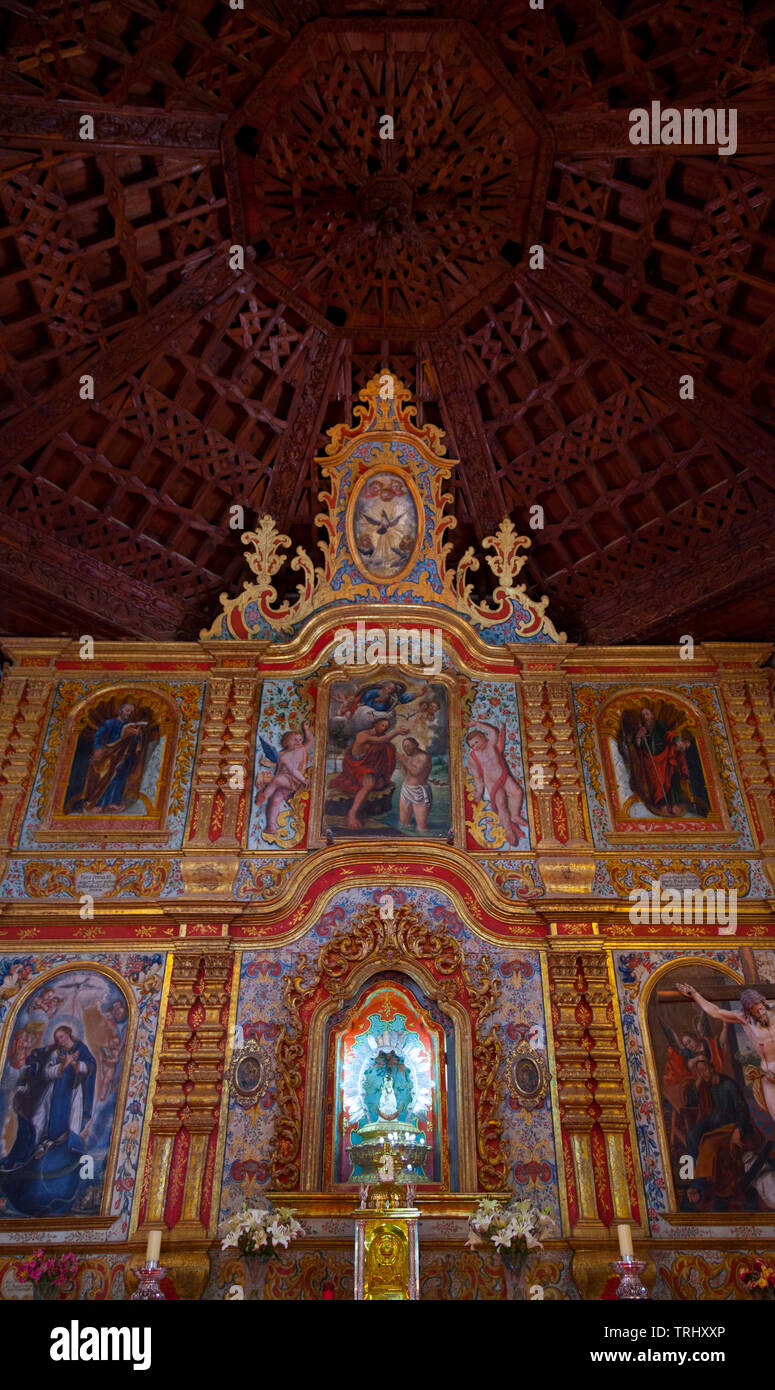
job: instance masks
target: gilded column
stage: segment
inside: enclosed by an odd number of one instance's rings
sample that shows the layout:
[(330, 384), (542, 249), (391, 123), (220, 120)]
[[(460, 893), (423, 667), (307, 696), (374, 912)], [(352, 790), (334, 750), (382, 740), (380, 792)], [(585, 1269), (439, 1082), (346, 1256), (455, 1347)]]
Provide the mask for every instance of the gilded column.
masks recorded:
[(635, 1176), (635, 1138), (626, 1099), (627, 1093), (610, 977), (608, 952), (601, 948), (583, 949), (552, 944), (549, 959), (551, 982), (558, 1094), (564, 1153), (572, 1162), (569, 1209), (573, 1236), (607, 1238), (611, 1225), (621, 1220), (641, 1226), (640, 1197)]
[(552, 783), (554, 768), (548, 723), (545, 684), (543, 680), (528, 679), (521, 685), (524, 704), (528, 755), (528, 783), (533, 780), (532, 772), (533, 768), (541, 768), (542, 775), (539, 780), (543, 784), (536, 787), (531, 787), (531, 794), (538, 821), (539, 842), (542, 848), (554, 848), (559, 846), (554, 826), (552, 807), (555, 789)]
[(767, 673), (763, 672), (744, 680), (726, 680), (723, 687), (725, 700), (731, 719), (734, 743), (747, 793), (757, 821), (762, 852), (772, 852), (775, 848), (775, 824), (772, 807), (773, 788), (775, 784), (775, 721)]
[[(162, 1245), (162, 1262), (169, 1271), (181, 1298), (201, 1298), (209, 1273), (209, 1233), (227, 1037), (227, 1015), (232, 979), (233, 957), (227, 949), (179, 952), (174, 955), (150, 1124), (150, 1136), (136, 1238), (140, 1243), (152, 1228), (167, 1228)], [(136, 1288), (138, 1267), (142, 1264), (142, 1247), (138, 1247), (125, 1268), (125, 1282), (130, 1293)]]
[(196, 988), (200, 969), (200, 952), (191, 953), (176, 952), (173, 961), (150, 1123), (150, 1142), (146, 1165), (146, 1180), (147, 1200), (145, 1210), (141, 1215), (140, 1233), (164, 1225), (174, 1142), (182, 1126), (181, 1114), (186, 1098), (187, 1069), (190, 1059), (188, 1047), (192, 1033), (189, 1016), (197, 1000)]
[(572, 712), (570, 684), (566, 677), (559, 675), (546, 680), (548, 710), (551, 723), (550, 731), (552, 763), (554, 776), (565, 813), (568, 830), (567, 845), (580, 846), (589, 843), (582, 809), (583, 801), (583, 780)]
[(641, 1219), (640, 1202), (635, 1182), (634, 1154), (638, 1151), (627, 1103), (628, 1086), (617, 1026), (616, 1002), (611, 981), (611, 960), (609, 951), (600, 949), (583, 952), (582, 965), (585, 986), (585, 999), (589, 1009), (588, 1033), (592, 1041), (594, 1099), (598, 1112), (598, 1121), (605, 1145), (610, 1208), (603, 1214), (612, 1216), (614, 1222), (632, 1222), (639, 1227)]
[(552, 945), (549, 959), (557, 1087), (572, 1236), (603, 1234), (598, 1217), (592, 1156), (592, 1131), (596, 1121), (593, 1109), (591, 1047), (586, 1028), (589, 1012), (583, 998), (583, 979), (577, 945), (572, 949)]
[[(240, 842), (238, 823), (240, 808), (249, 803), (251, 774), (249, 765), (254, 697), (256, 688), (254, 679), (246, 677), (234, 679), (229, 704), (229, 718), (226, 730), (223, 755), (225, 764), (223, 821), (219, 845), (238, 849)], [(241, 770), (243, 787), (232, 785), (237, 770)]]
[(208, 682), (206, 707), (200, 733), (200, 745), (196, 765), (192, 800), (195, 804), (196, 828), (190, 846), (210, 844), (210, 832), (215, 800), (221, 785), (223, 770), (223, 749), (230, 692), (232, 683), (230, 678), (212, 677)]
[(232, 984), (234, 957), (229, 950), (203, 952), (197, 988), (197, 1001), (191, 1013), (192, 1034), (190, 1040), (185, 1103), (179, 1115), (189, 1138), (180, 1217), (175, 1228), (175, 1237), (181, 1239), (208, 1238), (208, 1222), (203, 1219), (206, 1161), (218, 1128), (224, 1074), (227, 1034), (227, 1013)]
[(5, 676), (0, 687), (0, 775), (3, 779), (0, 788), (0, 850), (11, 845), (18, 816), (29, 788), (52, 685), (51, 680), (39, 678), (30, 679), (11, 670)]

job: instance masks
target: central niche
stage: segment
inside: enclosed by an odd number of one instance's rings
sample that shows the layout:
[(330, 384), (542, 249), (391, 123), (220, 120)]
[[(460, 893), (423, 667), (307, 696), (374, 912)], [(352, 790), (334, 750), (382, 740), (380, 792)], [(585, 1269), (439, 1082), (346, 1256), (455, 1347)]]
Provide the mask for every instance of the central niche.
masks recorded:
[(395, 971), (374, 977), (328, 1022), (326, 1112), (334, 1121), (328, 1128), (326, 1165), (335, 1185), (373, 1181), (376, 1162), (386, 1136), (392, 1135), (404, 1157), (396, 1180), (450, 1189), (448, 1129), (455, 1108), (454, 1081), (450, 1089), (445, 1058), (454, 1054), (454, 1026), (413, 980)]

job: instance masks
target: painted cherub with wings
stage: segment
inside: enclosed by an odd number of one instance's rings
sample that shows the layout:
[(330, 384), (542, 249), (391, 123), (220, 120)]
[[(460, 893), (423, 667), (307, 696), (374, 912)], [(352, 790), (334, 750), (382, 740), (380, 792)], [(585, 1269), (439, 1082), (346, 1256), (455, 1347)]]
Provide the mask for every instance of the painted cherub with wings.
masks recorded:
[(264, 768), (275, 768), (268, 782), (263, 781), (265, 774), (260, 772), (257, 781), (257, 805), (266, 804), (266, 832), (272, 834), (276, 832), (278, 820), (281, 812), (296, 791), (309, 785), (306, 774), (314, 739), (310, 723), (305, 720), (301, 731), (294, 729), (287, 730), (281, 737), (281, 749), (279, 753), (262, 736), (260, 740), (265, 758), (261, 760)]

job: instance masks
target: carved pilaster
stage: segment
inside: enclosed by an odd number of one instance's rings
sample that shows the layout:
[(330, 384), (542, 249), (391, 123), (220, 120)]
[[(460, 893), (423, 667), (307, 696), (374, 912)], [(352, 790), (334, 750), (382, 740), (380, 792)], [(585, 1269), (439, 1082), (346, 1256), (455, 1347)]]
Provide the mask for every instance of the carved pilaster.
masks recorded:
[(593, 1234), (599, 1230), (591, 1147), (591, 1133), (595, 1122), (592, 1110), (590, 1045), (580, 1013), (582, 1002), (581, 977), (577, 950), (554, 951), (549, 959), (552, 985), (553, 1026), (558, 1096), (561, 1126), (573, 1169), (573, 1189), (576, 1195), (576, 1210), (571, 1213), (572, 1234)]
[[(196, 826), (191, 846), (204, 846), (217, 843), (219, 848), (239, 848), (237, 830), (240, 804), (249, 792), (249, 758), (255, 682), (251, 677), (236, 678), (216, 676), (209, 681), (207, 702), (200, 740), (200, 750), (195, 774)], [(222, 813), (218, 821), (212, 820), (218, 796)]]
[(553, 774), (565, 812), (568, 829), (567, 845), (578, 846), (587, 843), (587, 834), (582, 810), (583, 794), (583, 782), (571, 706), (570, 685), (566, 678), (558, 676), (547, 680), (546, 685), (548, 708), (551, 724), (550, 733)]
[[(583, 783), (570, 703), (570, 685), (564, 677), (556, 676), (543, 680), (527, 680), (522, 687), (525, 706), (529, 769), (540, 766), (543, 772), (543, 786), (531, 791), (539, 820), (540, 843), (542, 848), (553, 848), (559, 846), (578, 847), (589, 843), (582, 809)], [(567, 836), (558, 837), (553, 810), (555, 796), (561, 801), (567, 830)]]
[(212, 677), (208, 683), (206, 709), (200, 732), (200, 747), (196, 765), (193, 793), (196, 806), (196, 831), (190, 843), (192, 845), (208, 845), (215, 798), (221, 784), (223, 773), (223, 746), (231, 683), (230, 678)]
[(207, 1225), (202, 1219), (206, 1161), (211, 1140), (218, 1127), (227, 1038), (226, 1011), (229, 1002), (234, 958), (228, 951), (210, 951), (202, 953), (197, 988), (197, 1001), (190, 1015), (192, 1031), (188, 1046), (190, 1058), (187, 1069), (188, 1084), (181, 1119), (189, 1137), (188, 1152), (180, 1217), (175, 1229), (175, 1238), (188, 1239), (207, 1236)]
[(631, 1199), (632, 1181), (628, 1179), (634, 1144), (625, 1098), (625, 1080), (622, 1074), (606, 953), (601, 949), (581, 950), (564, 947), (551, 949), (550, 965), (558, 1096), (565, 1153), (570, 1156), (573, 1172), (567, 1175), (575, 1204), (571, 1214), (572, 1235), (605, 1239), (613, 1221), (639, 1222)]
[(528, 680), (522, 686), (524, 704), (528, 753), (528, 781), (532, 781), (532, 769), (540, 767), (543, 772), (543, 786), (531, 791), (538, 822), (538, 834), (542, 848), (555, 846), (559, 843), (556, 837), (552, 813), (554, 790), (552, 783), (552, 758), (548, 727), (546, 721), (546, 699), (544, 682), (539, 680)]
[(173, 961), (150, 1124), (149, 1174), (147, 1207), (141, 1231), (164, 1223), (174, 1142), (182, 1124), (180, 1115), (186, 1099), (187, 1067), (191, 1058), (187, 1047), (192, 1031), (189, 1016), (197, 1000), (196, 987), (200, 969), (200, 953), (175, 953)]
[(17, 816), (29, 788), (52, 681), (45, 679), (30, 679), (11, 673), (4, 678), (0, 687), (0, 773), (2, 777), (0, 811), (0, 852), (12, 844)]
[(627, 1150), (632, 1155), (635, 1136), (631, 1133), (626, 1101), (626, 1079), (623, 1072), (615, 1019), (615, 1003), (611, 990), (608, 954), (602, 950), (583, 952), (582, 967), (586, 987), (584, 997), (590, 1014), (587, 1029), (592, 1045), (594, 1100), (599, 1113), (598, 1121), (604, 1140), (610, 1192), (614, 1221), (634, 1221), (627, 1172)]
[(725, 681), (724, 696), (731, 722), (734, 743), (746, 791), (758, 823), (762, 850), (769, 851), (775, 850), (775, 823), (772, 810), (772, 796), (775, 783), (775, 721), (766, 674), (745, 680)]
[[(255, 681), (249, 678), (234, 679), (230, 701), (230, 717), (227, 725), (224, 752), (226, 775), (224, 787), (224, 815), (219, 844), (236, 848), (240, 845), (237, 827), (240, 804), (244, 797), (250, 793), (250, 777), (249, 758), (251, 738), (251, 728), (255, 689)], [(240, 789), (229, 785), (233, 780), (232, 769), (241, 768), (244, 775), (244, 788)]]

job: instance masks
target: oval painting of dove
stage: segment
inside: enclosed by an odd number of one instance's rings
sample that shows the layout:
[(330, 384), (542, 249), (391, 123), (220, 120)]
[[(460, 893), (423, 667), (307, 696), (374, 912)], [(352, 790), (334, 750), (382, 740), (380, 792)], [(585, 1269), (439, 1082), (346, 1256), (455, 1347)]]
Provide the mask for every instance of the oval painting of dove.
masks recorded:
[(419, 533), (420, 501), (412, 482), (398, 470), (383, 466), (361, 477), (351, 500), (348, 519), (348, 537), (354, 560), (366, 578), (378, 583), (401, 579), (410, 572), (416, 560), (422, 538)]

